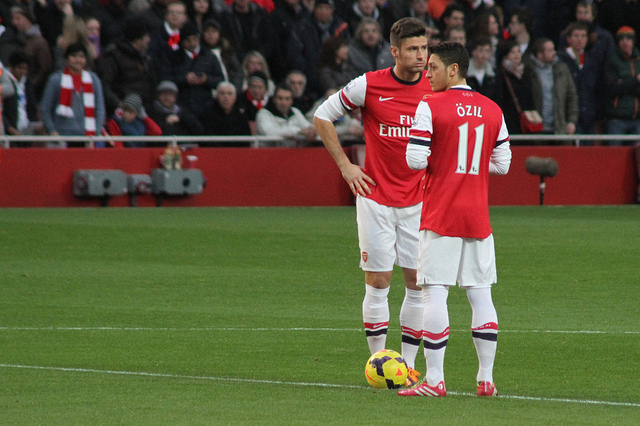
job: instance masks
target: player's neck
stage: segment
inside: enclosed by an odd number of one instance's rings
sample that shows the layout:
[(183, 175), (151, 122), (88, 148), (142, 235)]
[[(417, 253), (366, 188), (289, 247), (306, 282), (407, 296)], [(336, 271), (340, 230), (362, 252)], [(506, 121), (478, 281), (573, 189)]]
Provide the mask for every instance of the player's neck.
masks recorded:
[(396, 65), (395, 67), (394, 65), (393, 71), (397, 78), (403, 81), (410, 82), (411, 82), (415, 81), (419, 79), (421, 75), (421, 72), (414, 72), (407, 69), (405, 69), (401, 68)]
[(452, 78), (450, 82), (449, 82), (447, 86), (447, 90), (450, 89), (455, 86), (466, 85), (467, 85), (466, 78), (462, 78), (455, 76), (457, 77)]

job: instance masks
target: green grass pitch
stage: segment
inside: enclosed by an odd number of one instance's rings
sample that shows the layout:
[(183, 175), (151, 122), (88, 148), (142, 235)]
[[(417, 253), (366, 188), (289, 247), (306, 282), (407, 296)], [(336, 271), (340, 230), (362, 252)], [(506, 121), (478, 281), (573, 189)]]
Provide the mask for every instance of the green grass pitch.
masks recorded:
[[(451, 333), (445, 363), (447, 398), (399, 398), (395, 392), (368, 388), (363, 372), (368, 353), (361, 321), (361, 304), (364, 291), (363, 273), (359, 270), (354, 208), (208, 208), (0, 209), (0, 424), (337, 424), (638, 424), (640, 420), (640, 207), (492, 207), (491, 215), (496, 245), (499, 282), (493, 293), (501, 325), (494, 376), (501, 397), (489, 400), (474, 397), (477, 362), (469, 330), (471, 312), (463, 290), (452, 288), (449, 298)], [(390, 294), (391, 321), (387, 347), (400, 350), (398, 315), (404, 288), (397, 273)], [(424, 358), (420, 352), (416, 365), (424, 374)]]

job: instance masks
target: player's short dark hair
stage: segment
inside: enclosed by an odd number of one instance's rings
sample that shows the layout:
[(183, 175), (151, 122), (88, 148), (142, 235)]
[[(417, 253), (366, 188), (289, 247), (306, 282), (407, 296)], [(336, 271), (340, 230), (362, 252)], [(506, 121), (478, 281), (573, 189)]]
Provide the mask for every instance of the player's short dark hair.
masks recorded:
[(445, 67), (447, 67), (453, 64), (458, 64), (459, 73), (458, 73), (461, 78), (466, 78), (469, 65), (469, 56), (465, 47), (461, 44), (457, 42), (442, 42), (442, 43), (435, 45), (430, 48), (430, 55), (437, 55), (443, 63)]
[(424, 22), (416, 18), (406, 17), (395, 22), (390, 31), (390, 43), (392, 46), (399, 47), (401, 40), (414, 37), (420, 37), (422, 36), (427, 37), (427, 30)]

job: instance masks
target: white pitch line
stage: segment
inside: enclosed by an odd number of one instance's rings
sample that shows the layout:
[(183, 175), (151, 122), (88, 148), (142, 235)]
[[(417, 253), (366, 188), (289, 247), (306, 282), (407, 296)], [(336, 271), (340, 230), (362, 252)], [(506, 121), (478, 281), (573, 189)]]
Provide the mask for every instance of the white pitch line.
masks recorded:
[[(83, 327), (79, 326), (65, 327), (5, 327), (0, 327), (0, 331), (305, 331), (316, 332), (329, 331), (333, 332), (338, 331), (361, 332), (363, 328), (320, 328), (298, 327), (283, 328), (273, 327)], [(546, 333), (569, 334), (622, 334), (639, 335), (640, 331), (609, 331), (587, 330), (543, 330), (535, 329), (533, 330), (499, 330), (500, 333)], [(471, 330), (449, 330), (452, 332), (467, 332)], [(390, 328), (389, 331), (395, 332), (400, 330)]]
[[(58, 371), (77, 373), (89, 373), (162, 378), (218, 381), (281, 385), (294, 386), (317, 387), (349, 389), (372, 389), (367, 386), (347, 385), (307, 382), (293, 382), (273, 380), (248, 379), (205, 376), (197, 376), (161, 373), (135, 372), (129, 371), (107, 370), (76, 368), (20, 365), (18, 364), (0, 364), (0, 368), (28, 369), (35, 370)], [(613, 406), (619, 406), (640, 408), (640, 403), (633, 403), (609, 401), (586, 400), (562, 398), (534, 397), (501, 394), (498, 398), (522, 400), (527, 401), (554, 402), (578, 404)], [(475, 397), (475, 394), (463, 392), (447, 391), (450, 395)]]

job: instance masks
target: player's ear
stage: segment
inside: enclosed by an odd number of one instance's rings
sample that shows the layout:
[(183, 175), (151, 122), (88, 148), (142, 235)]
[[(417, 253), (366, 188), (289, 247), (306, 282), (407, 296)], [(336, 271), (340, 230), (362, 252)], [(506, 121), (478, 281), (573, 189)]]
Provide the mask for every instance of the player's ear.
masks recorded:
[(453, 63), (449, 68), (449, 77), (452, 77), (459, 73), (459, 66), (457, 63)]
[(395, 46), (392, 45), (390, 48), (391, 53), (394, 58), (397, 58), (399, 53), (399, 49)]

